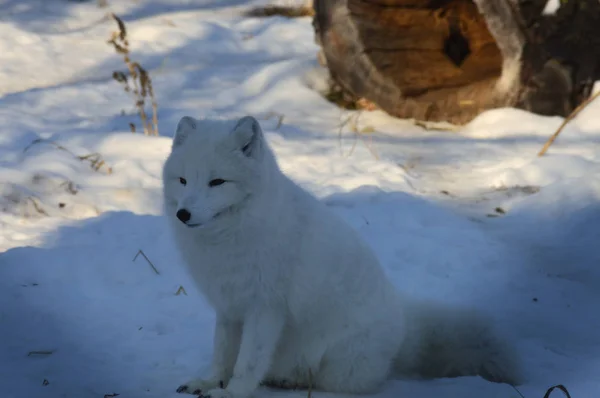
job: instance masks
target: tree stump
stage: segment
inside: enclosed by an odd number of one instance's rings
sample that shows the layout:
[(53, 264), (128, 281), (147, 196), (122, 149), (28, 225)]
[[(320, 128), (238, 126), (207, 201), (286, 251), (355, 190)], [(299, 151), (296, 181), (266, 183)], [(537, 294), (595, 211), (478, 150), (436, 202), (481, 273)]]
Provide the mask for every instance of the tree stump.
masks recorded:
[(332, 79), (344, 94), (355, 100), (367, 100), (393, 116), (429, 121), (445, 121), (463, 125), (485, 110), (500, 107), (516, 107), (540, 114), (565, 116), (591, 94), (591, 85), (600, 75), (598, 60), (600, 56), (600, 2), (596, 0), (561, 0), (561, 7), (555, 15), (541, 15), (547, 0), (314, 0), (314, 25), (316, 42), (321, 46), (320, 60), (327, 66)]

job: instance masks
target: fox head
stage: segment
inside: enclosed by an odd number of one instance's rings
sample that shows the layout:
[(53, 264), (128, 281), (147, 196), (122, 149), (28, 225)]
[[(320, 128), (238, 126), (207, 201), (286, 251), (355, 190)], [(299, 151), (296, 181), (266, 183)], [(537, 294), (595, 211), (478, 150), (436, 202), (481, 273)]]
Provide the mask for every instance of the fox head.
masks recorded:
[(190, 228), (205, 227), (218, 222), (241, 210), (261, 188), (269, 177), (269, 163), (275, 160), (266, 143), (259, 122), (252, 116), (243, 117), (236, 123), (224, 120), (198, 120), (185, 115), (178, 123), (173, 141), (171, 152), (163, 168), (163, 191), (165, 203), (166, 216), (176, 218), (184, 225)]

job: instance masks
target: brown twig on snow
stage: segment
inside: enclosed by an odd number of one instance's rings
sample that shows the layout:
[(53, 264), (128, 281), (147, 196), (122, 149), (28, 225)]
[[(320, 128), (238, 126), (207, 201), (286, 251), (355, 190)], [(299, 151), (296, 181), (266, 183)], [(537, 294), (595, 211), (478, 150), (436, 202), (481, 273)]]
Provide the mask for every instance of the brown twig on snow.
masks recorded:
[(282, 16), (288, 18), (297, 18), (310, 16), (314, 16), (314, 8), (309, 4), (301, 6), (283, 6), (271, 5), (260, 7), (254, 8), (246, 12), (246, 16), (253, 17), (263, 17)]
[(285, 116), (286, 115), (276, 112), (269, 112), (264, 116), (265, 120), (269, 120), (274, 117), (277, 117), (277, 124), (275, 128), (276, 130), (280, 128), (282, 126)]
[(518, 393), (521, 398), (525, 398), (525, 397), (514, 385), (510, 384), (511, 387)]
[(54, 350), (44, 350), (40, 351), (32, 351), (28, 352), (27, 356), (30, 357), (28, 356), (46, 355), (52, 355), (54, 352)]
[(372, 147), (372, 136), (369, 137), (371, 144), (367, 143), (365, 139), (365, 135), (369, 135), (375, 133), (375, 129), (371, 126), (366, 126), (360, 129), (358, 126), (359, 119), (363, 111), (361, 110), (354, 113), (338, 125), (338, 135), (340, 142), (340, 150), (343, 156), (343, 151), (341, 147), (342, 133), (343, 129), (346, 125), (350, 124), (350, 128), (354, 135), (355, 139), (351, 148), (349, 152), (346, 156), (348, 157), (352, 155), (356, 147), (357, 138), (360, 137), (363, 143), (375, 159), (380, 159), (380, 158), (375, 148)]
[(97, 153), (92, 153), (85, 155), (77, 155), (67, 148), (53, 141), (40, 138), (33, 141), (27, 146), (23, 149), (23, 153), (27, 152), (31, 147), (37, 144), (42, 143), (47, 143), (62, 151), (66, 152), (75, 157), (81, 161), (89, 161), (91, 166), (94, 171), (99, 171), (104, 165), (107, 174), (112, 174), (112, 167), (107, 166), (105, 161), (103, 159), (101, 154)]
[(563, 122), (553, 135), (548, 139), (544, 146), (540, 151), (537, 156), (541, 157), (545, 154), (550, 147), (567, 124), (572, 120), (587, 106), (600, 95), (600, 91), (599, 91), (593, 95), (589, 97), (585, 100), (579, 105), (565, 118)]
[(570, 394), (564, 385), (556, 385), (548, 389), (543, 398), (549, 398), (550, 394), (556, 389), (558, 389), (562, 391), (567, 398), (571, 398)]
[(183, 294), (187, 296), (187, 293), (185, 289), (182, 285), (180, 285), (175, 294), (177, 296), (183, 293)]
[(154, 265), (145, 254), (141, 249), (140, 249), (133, 259), (132, 261), (135, 261), (140, 254), (141, 254), (152, 268), (154, 272), (158, 275), (160, 275), (159, 271), (157, 269)]
[(31, 202), (34, 208), (38, 213), (43, 215), (48, 216), (48, 214), (42, 207), (38, 202), (33, 196), (29, 196), (27, 199)]

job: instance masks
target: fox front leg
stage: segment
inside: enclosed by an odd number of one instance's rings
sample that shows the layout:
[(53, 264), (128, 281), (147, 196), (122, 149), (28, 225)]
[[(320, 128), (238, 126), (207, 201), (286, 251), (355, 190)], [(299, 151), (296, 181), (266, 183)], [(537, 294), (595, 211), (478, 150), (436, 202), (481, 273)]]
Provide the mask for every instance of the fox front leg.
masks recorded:
[(217, 314), (213, 342), (214, 346), (210, 372), (207, 378), (201, 378), (193, 379), (182, 385), (177, 389), (177, 392), (199, 395), (216, 388), (222, 388), (228, 384), (229, 380), (232, 376), (236, 360), (239, 350), (242, 332), (242, 323), (232, 322)]
[(255, 391), (266, 375), (270, 367), (285, 322), (283, 314), (268, 310), (258, 310), (248, 315), (244, 323), (240, 349), (234, 369), (233, 375), (225, 389), (214, 389), (209, 391), (205, 394), (213, 398), (248, 398)]

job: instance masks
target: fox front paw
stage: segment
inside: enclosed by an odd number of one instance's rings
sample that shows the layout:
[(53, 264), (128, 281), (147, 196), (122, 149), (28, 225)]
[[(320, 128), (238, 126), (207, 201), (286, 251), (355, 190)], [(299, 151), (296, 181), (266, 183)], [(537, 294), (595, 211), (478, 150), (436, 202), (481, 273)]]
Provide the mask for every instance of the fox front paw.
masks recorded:
[(213, 389), (200, 396), (203, 398), (246, 398), (248, 397), (244, 396), (235, 395), (230, 391), (226, 389)]
[(177, 388), (176, 392), (181, 393), (186, 393), (195, 395), (204, 396), (208, 395), (207, 392), (218, 388), (224, 388), (224, 384), (223, 381), (198, 379), (193, 379), (188, 382), (183, 384)]

